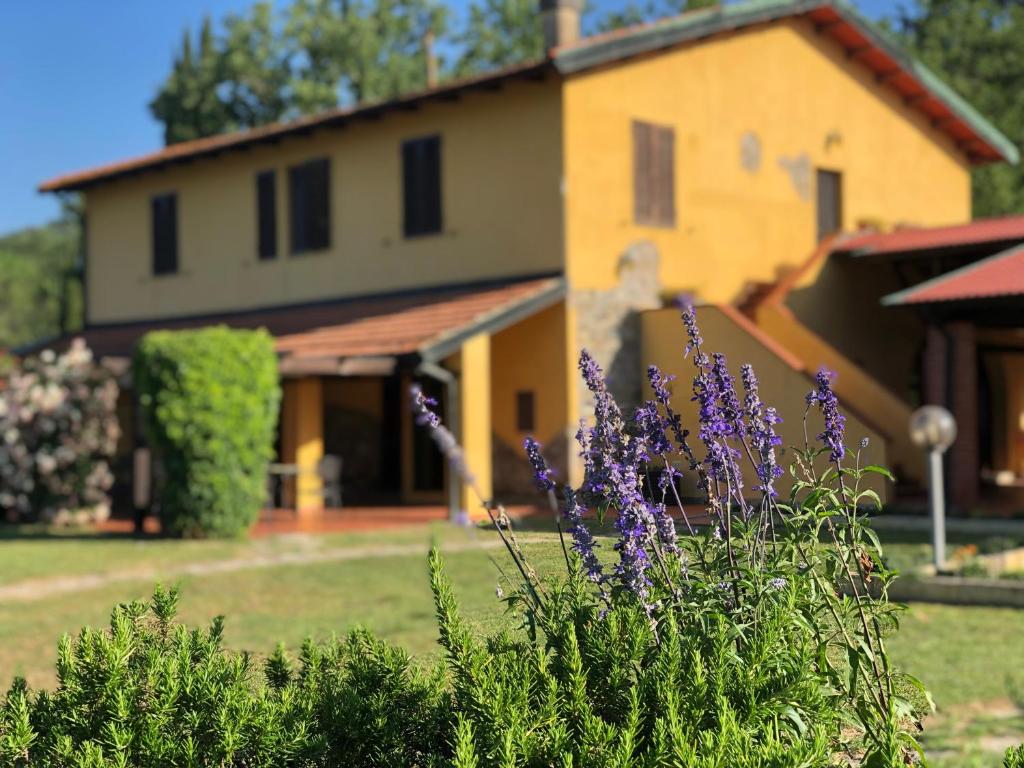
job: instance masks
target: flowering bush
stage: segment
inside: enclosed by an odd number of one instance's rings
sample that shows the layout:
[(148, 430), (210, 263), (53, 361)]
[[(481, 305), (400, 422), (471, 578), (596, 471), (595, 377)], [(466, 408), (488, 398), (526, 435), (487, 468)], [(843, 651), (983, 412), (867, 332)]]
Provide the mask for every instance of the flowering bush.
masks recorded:
[[(700, 408), (695, 436), (686, 430), (670, 399), (669, 379), (654, 367), (648, 370), (652, 398), (632, 414), (625, 415), (609, 393), (599, 364), (584, 351), (578, 365), (594, 400), (594, 419), (576, 434), (585, 471), (581, 486), (558, 488), (537, 444), (526, 441), (538, 488), (553, 499), (557, 493), (566, 535), (567, 578), (544, 582), (529, 565), (501, 508), (482, 500), (516, 564), (522, 585), (506, 600), (524, 616), (526, 639), (503, 635), (481, 642), (464, 625), (438, 556), (431, 557), (432, 577), (443, 645), (452, 671), (457, 718), (456, 765), (548, 765), (823, 766), (827, 765), (904, 766), (922, 755), (913, 733), (930, 700), (920, 682), (891, 668), (884, 644), (900, 610), (885, 597), (893, 575), (884, 568), (877, 539), (865, 524), (859, 508), (879, 501), (874, 491), (860, 489), (866, 475), (887, 470), (861, 464), (861, 450), (850, 452), (828, 372), (818, 373), (806, 407), (819, 410), (824, 424), (817, 443), (796, 451), (790, 493), (779, 493), (778, 414), (761, 400), (753, 368), (740, 368), (740, 392), (723, 355), (706, 353), (692, 309), (683, 313), (694, 365), (692, 396)], [(430, 402), (417, 392), (415, 406), (456, 469), (464, 466), (458, 447), (433, 415)], [(704, 496), (703, 509), (686, 508), (676, 490), (682, 472), (694, 473)], [(590, 531), (591, 510), (614, 518), (615, 537), (610, 552)], [(744, 488), (742, 464), (758, 479), (749, 492)], [(677, 536), (677, 519), (687, 535)]]
[(94, 363), (90, 349), (79, 339), (74, 341), (68, 351), (59, 355), (49, 350), (27, 360), (6, 379), (6, 386), (0, 393), (0, 505), (9, 521), (83, 522), (106, 518), (109, 513), (108, 491), (114, 479), (108, 465), (115, 451), (119, 433), (116, 412), (118, 386), (109, 372)]

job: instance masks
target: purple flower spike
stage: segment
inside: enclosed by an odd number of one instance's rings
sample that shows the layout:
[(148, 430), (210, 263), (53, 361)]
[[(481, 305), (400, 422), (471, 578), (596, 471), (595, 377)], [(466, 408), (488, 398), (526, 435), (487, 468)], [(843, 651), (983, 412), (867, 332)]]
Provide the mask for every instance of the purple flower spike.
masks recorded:
[(533, 437), (527, 437), (524, 443), (526, 454), (534, 473), (534, 481), (537, 488), (543, 493), (555, 489), (555, 484), (553, 478), (553, 472), (548, 466), (541, 452), (541, 446)]
[(572, 549), (579, 555), (588, 578), (596, 583), (601, 583), (604, 579), (602, 566), (594, 551), (598, 544), (583, 521), (583, 516), (586, 510), (579, 502), (576, 492), (570, 487), (566, 486), (564, 490), (566, 505), (564, 515), (569, 525), (567, 530), (573, 540)]
[(781, 477), (783, 472), (777, 461), (775, 450), (782, 442), (775, 430), (775, 425), (782, 421), (774, 408), (765, 406), (760, 398), (757, 378), (751, 365), (741, 365), (741, 380), (745, 391), (744, 411), (747, 422), (751, 445), (757, 462), (756, 471), (760, 482), (756, 489), (764, 492), (771, 497), (775, 497), (774, 481)]
[(427, 427), (432, 438), (440, 451), (456, 474), (460, 476), (466, 483), (472, 485), (475, 479), (468, 467), (461, 447), (452, 433), (443, 425), (439, 416), (433, 409), (437, 402), (427, 396), (418, 385), (413, 385), (410, 389), (413, 408), (417, 424)]
[(811, 391), (807, 396), (807, 404), (817, 403), (824, 419), (825, 426), (824, 431), (817, 436), (830, 450), (830, 457), (832, 461), (837, 463), (841, 461), (845, 455), (844, 435), (845, 429), (845, 418), (838, 410), (838, 400), (831, 387), (831, 380), (835, 374), (822, 367), (816, 375), (816, 389)]

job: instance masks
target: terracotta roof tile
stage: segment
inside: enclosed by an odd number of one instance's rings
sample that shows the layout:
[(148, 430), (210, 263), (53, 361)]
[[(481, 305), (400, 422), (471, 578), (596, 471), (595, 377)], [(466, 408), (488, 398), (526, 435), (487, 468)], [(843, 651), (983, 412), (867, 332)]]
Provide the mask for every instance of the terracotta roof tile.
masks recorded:
[(982, 219), (959, 225), (940, 227), (905, 228), (886, 233), (867, 232), (854, 234), (838, 243), (833, 251), (867, 255), (884, 255), (944, 250), (997, 243), (1024, 242), (1024, 214), (996, 218)]
[(889, 305), (919, 304), (1024, 295), (1024, 246), (1018, 246), (1011, 249), (937, 277), (915, 286), (883, 298), (881, 303)]
[(82, 336), (99, 357), (130, 357), (138, 339), (147, 332), (160, 329), (176, 330), (222, 324), (239, 328), (265, 328), (276, 337), (276, 347), (281, 357), (292, 360), (331, 358), (396, 356), (414, 354), (443, 341), (446, 337), (547, 294), (556, 295), (562, 284), (561, 278), (543, 277), (471, 286), (451, 286), (400, 294), (350, 299), (283, 308), (220, 314), (181, 319), (94, 326), (77, 335)]

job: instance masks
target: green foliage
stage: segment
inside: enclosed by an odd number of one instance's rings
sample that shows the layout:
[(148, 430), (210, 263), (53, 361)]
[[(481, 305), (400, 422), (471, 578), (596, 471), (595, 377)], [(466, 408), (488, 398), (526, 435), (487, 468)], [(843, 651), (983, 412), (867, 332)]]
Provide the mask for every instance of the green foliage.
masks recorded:
[(1024, 745), (1019, 745), (1021, 746), (1007, 750), (1004, 760), (1004, 768), (1024, 768)]
[(187, 30), (168, 76), (150, 105), (151, 114), (164, 125), (165, 143), (172, 144), (237, 129), (243, 129), (347, 104), (391, 98), (426, 85), (426, 69), (423, 42), (428, 31), (440, 38), (447, 32), (445, 7), (436, 0), (355, 0), (341, 3), (330, 0), (295, 0), (276, 14), (272, 3), (259, 2), (246, 12), (227, 15), (218, 29), (210, 18), (205, 19), (195, 42)]
[(57, 336), (62, 330), (75, 330), (81, 327), (82, 300), (81, 285), (78, 279), (78, 266), (80, 229), (77, 216), (69, 209), (60, 219), (44, 226), (25, 229), (0, 237), (0, 350)]
[(277, 368), (272, 338), (264, 331), (233, 330), (223, 326), (191, 331), (153, 331), (141, 339), (134, 358), (134, 378), (148, 438), (160, 461), (164, 476), (156, 493), (163, 530), (172, 535), (191, 537), (239, 535), (255, 522), (265, 493), (266, 465), (271, 458), (280, 397)]
[(535, 0), (483, 0), (470, 4), (467, 26), (455, 39), (461, 51), (455, 66), (455, 73), (460, 76), (470, 75), (492, 69), (510, 66), (526, 60), (540, 59), (544, 55), (542, 23)]
[[(1024, 90), (1024, 59), (1019, 55), (1024, 43), (1024, 6), (1016, 0), (921, 0), (905, 7), (895, 22), (895, 27), (911, 51), (938, 74), (985, 116), (990, 119), (1019, 147), (1024, 147), (1024, 101), (1016, 96)], [(973, 172), (973, 211), (975, 216), (989, 216), (1024, 211), (1024, 167), (1000, 163), (977, 168)]]
[(178, 593), (157, 588), (151, 602), (116, 606), (108, 630), (83, 629), (75, 639), (64, 637), (59, 646), (59, 684), (53, 692), (31, 692), (22, 681), (15, 681), (0, 709), (0, 764), (11, 766), (48, 765), (88, 768), (198, 766), (427, 766), (434, 751), (443, 750), (450, 705), (438, 676), (427, 677), (411, 666), (407, 656), (356, 630), (345, 640), (319, 645), (307, 640), (296, 663), (280, 649), (262, 664), (248, 654), (227, 652), (222, 646), (223, 622), (219, 617), (204, 631), (175, 624)]

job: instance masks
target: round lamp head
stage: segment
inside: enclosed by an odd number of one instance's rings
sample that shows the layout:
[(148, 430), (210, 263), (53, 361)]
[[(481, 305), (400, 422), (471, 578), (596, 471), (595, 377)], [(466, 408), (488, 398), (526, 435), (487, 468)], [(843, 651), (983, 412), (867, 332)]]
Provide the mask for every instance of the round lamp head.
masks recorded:
[(927, 405), (918, 409), (912, 414), (909, 428), (912, 442), (919, 447), (930, 451), (937, 450), (941, 452), (946, 450), (954, 442), (957, 432), (956, 422), (951, 413), (943, 407), (934, 405)]

